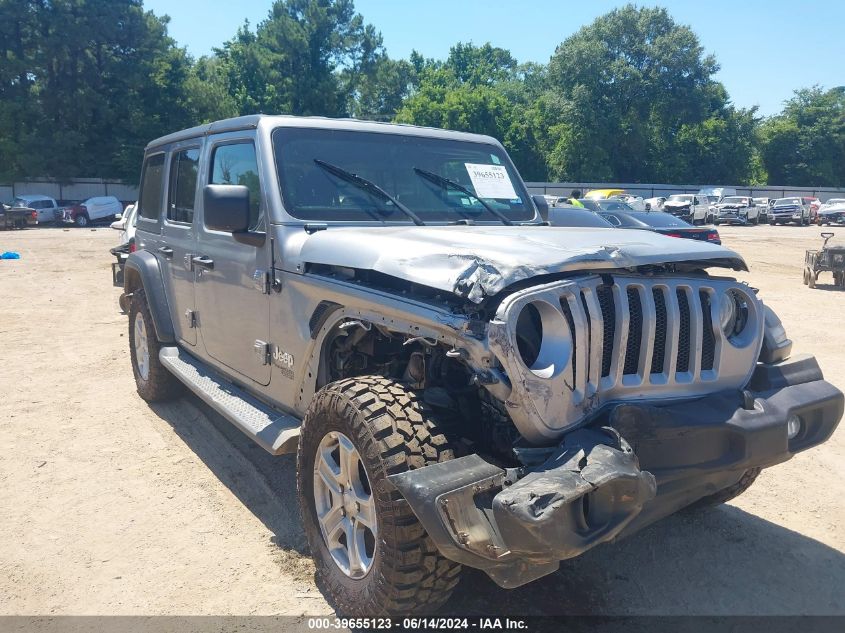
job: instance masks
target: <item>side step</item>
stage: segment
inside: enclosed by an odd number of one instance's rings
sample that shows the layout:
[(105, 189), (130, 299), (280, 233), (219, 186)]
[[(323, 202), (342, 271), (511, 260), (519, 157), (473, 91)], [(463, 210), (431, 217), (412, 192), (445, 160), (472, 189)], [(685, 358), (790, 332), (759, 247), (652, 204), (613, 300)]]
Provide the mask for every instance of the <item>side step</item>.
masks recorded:
[(213, 370), (197, 359), (182, 351), (177, 347), (162, 347), (159, 356), (162, 364), (199, 397), (221, 415), (231, 422), (263, 448), (272, 454), (277, 455), (295, 452), (300, 432), (300, 421), (295, 417), (281, 413), (264, 404), (233, 384), (220, 380)]

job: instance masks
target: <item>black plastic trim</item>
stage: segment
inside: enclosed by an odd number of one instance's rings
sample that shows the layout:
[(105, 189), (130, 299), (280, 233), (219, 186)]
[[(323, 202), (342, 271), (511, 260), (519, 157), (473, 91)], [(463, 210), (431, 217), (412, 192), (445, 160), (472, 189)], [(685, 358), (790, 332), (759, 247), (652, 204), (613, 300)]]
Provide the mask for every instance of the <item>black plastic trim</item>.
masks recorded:
[[(129, 283), (133, 276), (129, 274), (130, 270), (140, 277), (142, 287), (145, 293), (153, 320), (157, 339), (162, 343), (175, 343), (175, 335), (159, 262), (155, 255), (145, 250), (141, 250), (130, 254), (126, 261), (124, 272), (125, 283)], [(134, 289), (125, 286), (125, 292), (130, 293)]]

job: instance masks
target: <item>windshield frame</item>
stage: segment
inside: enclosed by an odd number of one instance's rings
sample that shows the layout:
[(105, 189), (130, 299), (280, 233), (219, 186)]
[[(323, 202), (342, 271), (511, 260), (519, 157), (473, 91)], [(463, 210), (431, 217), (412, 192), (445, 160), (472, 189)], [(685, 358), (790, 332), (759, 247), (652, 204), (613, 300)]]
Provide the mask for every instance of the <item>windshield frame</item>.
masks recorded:
[[(443, 136), (405, 133), (387, 127), (384, 131), (369, 129), (362, 130), (317, 126), (296, 126), (276, 125), (269, 130), (271, 157), (271, 168), (277, 181), (285, 223), (369, 226), (413, 226), (413, 222), (402, 213), (395, 213), (378, 220), (362, 210), (359, 217), (347, 217), (333, 218), (327, 213), (311, 216), (297, 211), (286, 182), (287, 175), (282, 166), (282, 155), (287, 135), (303, 134), (343, 134), (369, 136), (399, 137), (405, 142), (439, 142), (475, 146), (488, 154), (495, 154), (500, 163), (507, 171), (516, 194), (522, 201), (523, 210), (517, 213), (502, 207), (501, 211), (514, 225), (533, 224), (541, 221), (537, 207), (522, 178), (504, 147), (493, 139), (444, 138)], [(411, 210), (419, 214), (426, 226), (440, 226), (467, 223), (464, 214), (455, 212), (445, 216), (449, 211), (448, 207), (433, 213), (407, 205)], [(502, 226), (502, 221), (485, 209), (483, 214), (471, 219), (470, 224)], [(391, 195), (395, 195), (388, 183), (372, 181)], [(426, 182), (409, 167), (407, 178)], [(317, 157), (330, 163), (338, 158), (328, 155)], [(354, 172), (351, 166), (339, 165)], [(494, 199), (484, 198), (485, 201), (494, 202)], [(368, 175), (361, 173), (362, 177), (369, 179)], [(433, 188), (438, 186), (430, 183)]]

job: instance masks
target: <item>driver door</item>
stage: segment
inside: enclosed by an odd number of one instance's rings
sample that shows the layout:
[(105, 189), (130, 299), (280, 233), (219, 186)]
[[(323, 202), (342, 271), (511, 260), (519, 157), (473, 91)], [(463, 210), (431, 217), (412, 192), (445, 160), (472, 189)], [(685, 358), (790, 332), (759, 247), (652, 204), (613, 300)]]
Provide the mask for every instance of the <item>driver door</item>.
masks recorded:
[[(271, 369), (266, 352), (269, 338), (269, 290), (264, 282), (269, 260), (269, 239), (258, 245), (240, 242), (230, 233), (209, 229), (202, 220), (197, 227), (196, 256), (192, 258), (195, 272), (195, 292), (199, 329), (206, 353), (212, 358), (262, 386), (270, 383)], [(265, 204), (261, 194), (258, 159), (253, 136), (244, 137), (242, 132), (215, 137), (208, 148), (209, 158), (203, 184), (225, 184), (244, 185), (250, 190), (251, 232), (266, 233)]]

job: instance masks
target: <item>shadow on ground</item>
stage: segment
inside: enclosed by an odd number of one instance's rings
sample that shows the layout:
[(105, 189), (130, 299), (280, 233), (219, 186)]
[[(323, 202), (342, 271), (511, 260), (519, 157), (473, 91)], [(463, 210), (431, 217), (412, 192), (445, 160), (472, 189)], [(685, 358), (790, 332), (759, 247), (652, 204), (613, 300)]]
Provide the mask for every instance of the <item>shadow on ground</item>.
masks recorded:
[[(672, 516), (617, 544), (600, 546), (576, 559), (562, 562), (559, 572), (513, 591), (500, 589), (483, 572), (467, 569), (452, 599), (443, 610), (444, 614), (496, 616), (501, 615), (760, 615), (845, 614), (842, 590), (845, 585), (845, 556), (837, 550), (730, 505), (705, 510), (689, 511)], [(276, 546), (308, 555), (297, 507), (294, 456), (273, 457), (242, 435), (239, 431), (192, 395), (173, 403), (153, 406), (156, 413), (163, 418), (218, 478), (273, 532)]]

